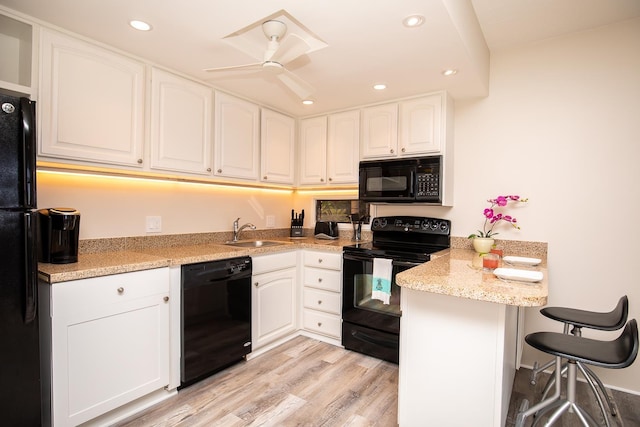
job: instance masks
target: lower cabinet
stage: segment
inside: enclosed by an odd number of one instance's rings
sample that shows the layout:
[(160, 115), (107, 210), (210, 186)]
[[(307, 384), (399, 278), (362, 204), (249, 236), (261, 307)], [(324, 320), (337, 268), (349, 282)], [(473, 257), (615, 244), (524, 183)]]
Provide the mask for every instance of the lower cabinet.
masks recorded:
[(168, 385), (170, 381), (170, 339), (169, 268), (156, 269), (52, 284), (40, 283), (40, 317), (43, 352), (50, 351), (51, 360), (44, 360), (43, 387), (50, 393), (53, 425), (57, 427), (78, 425)]
[(252, 257), (253, 268), (252, 283), (252, 352), (276, 340), (297, 331), (296, 313), (297, 315), (296, 304), (297, 252), (285, 252)]
[(341, 340), (341, 325), (342, 257), (342, 253), (334, 253), (306, 250), (303, 256), (303, 328), (308, 331), (316, 333)]

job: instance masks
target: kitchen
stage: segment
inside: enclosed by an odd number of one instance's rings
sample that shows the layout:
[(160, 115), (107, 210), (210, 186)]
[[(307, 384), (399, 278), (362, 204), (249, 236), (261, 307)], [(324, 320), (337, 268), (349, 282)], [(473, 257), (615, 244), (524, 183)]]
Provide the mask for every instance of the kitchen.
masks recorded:
[[(640, 177), (633, 160), (639, 154), (640, 78), (640, 25), (636, 11), (629, 19), (516, 46), (491, 48), (489, 96), (455, 101), (454, 158), (455, 203), (453, 207), (405, 207), (403, 213), (447, 218), (452, 221), (452, 236), (464, 237), (480, 228), (485, 199), (504, 192), (518, 193), (529, 198), (529, 206), (517, 211), (521, 231), (502, 229), (499, 236), (508, 240), (540, 241), (549, 243), (549, 304), (575, 306), (591, 309), (608, 309), (622, 294), (627, 294), (631, 302), (629, 318), (637, 318), (640, 313), (634, 301), (639, 298), (633, 268), (638, 252), (635, 244), (640, 234), (632, 224), (615, 227), (610, 223), (637, 218), (640, 211), (640, 197), (633, 185)], [(145, 216), (152, 215), (162, 216), (162, 234), (173, 234), (229, 231), (237, 215), (261, 229), (267, 228), (266, 217), (274, 215), (276, 228), (288, 228), (290, 208), (313, 212), (316, 194), (300, 192), (272, 192), (251, 188), (212, 187), (171, 182), (145, 182), (112, 180), (102, 177), (76, 177), (39, 174), (39, 206), (73, 206), (82, 212), (81, 239), (98, 239), (145, 235)], [(637, 364), (625, 370), (606, 370), (598, 373), (607, 385), (639, 394), (640, 368)], [(551, 330), (558, 327), (532, 309), (527, 311), (525, 331)], [(522, 364), (529, 366), (544, 356), (526, 348)], [(377, 208), (380, 215), (390, 213), (388, 205)], [(598, 245), (593, 245), (593, 234), (598, 236)]]

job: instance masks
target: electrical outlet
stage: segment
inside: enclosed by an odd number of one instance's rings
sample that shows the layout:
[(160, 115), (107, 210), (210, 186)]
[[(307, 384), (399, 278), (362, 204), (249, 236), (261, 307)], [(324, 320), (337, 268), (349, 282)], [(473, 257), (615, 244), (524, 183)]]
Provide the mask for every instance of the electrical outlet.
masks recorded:
[(275, 228), (275, 216), (273, 215), (267, 215), (266, 218), (266, 227), (269, 228)]
[(146, 219), (146, 232), (154, 233), (158, 233), (162, 231), (162, 225), (161, 216), (147, 216)]

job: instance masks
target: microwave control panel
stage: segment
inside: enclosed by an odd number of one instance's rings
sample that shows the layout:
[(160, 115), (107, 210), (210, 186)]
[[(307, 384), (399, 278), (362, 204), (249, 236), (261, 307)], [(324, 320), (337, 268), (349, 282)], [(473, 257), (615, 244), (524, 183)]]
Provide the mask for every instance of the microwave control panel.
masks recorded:
[(416, 175), (416, 197), (417, 199), (429, 197), (438, 197), (440, 193), (439, 188), (440, 188), (439, 181), (439, 174), (435, 173), (428, 173), (418, 172)]

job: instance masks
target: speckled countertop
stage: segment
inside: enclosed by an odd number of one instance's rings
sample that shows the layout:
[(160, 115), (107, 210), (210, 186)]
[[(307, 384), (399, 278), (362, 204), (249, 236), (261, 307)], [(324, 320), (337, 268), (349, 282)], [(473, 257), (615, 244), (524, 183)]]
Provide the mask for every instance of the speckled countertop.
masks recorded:
[(396, 274), (396, 281), (399, 286), (410, 289), (471, 299), (525, 307), (534, 307), (546, 305), (548, 293), (548, 279), (546, 257), (541, 257), (542, 263), (538, 266), (533, 267), (513, 266), (503, 265), (507, 267), (537, 270), (543, 273), (543, 280), (535, 283), (512, 281), (505, 281), (496, 277), (493, 273), (483, 271), (481, 257), (471, 249), (450, 249), (432, 255), (431, 261), (400, 273)]
[(291, 239), (287, 237), (277, 237), (267, 239), (281, 241), (282, 245), (254, 248), (241, 248), (225, 245), (221, 242), (216, 243), (175, 246), (159, 246), (126, 250), (115, 250), (102, 252), (79, 254), (77, 263), (65, 264), (55, 264), (39, 263), (40, 278), (50, 283), (54, 283), (122, 273), (148, 269), (210, 261), (241, 256), (280, 252), (301, 249), (313, 249), (336, 252), (342, 252), (342, 247), (354, 243), (346, 237), (335, 240), (322, 240), (311, 237), (299, 239)]

